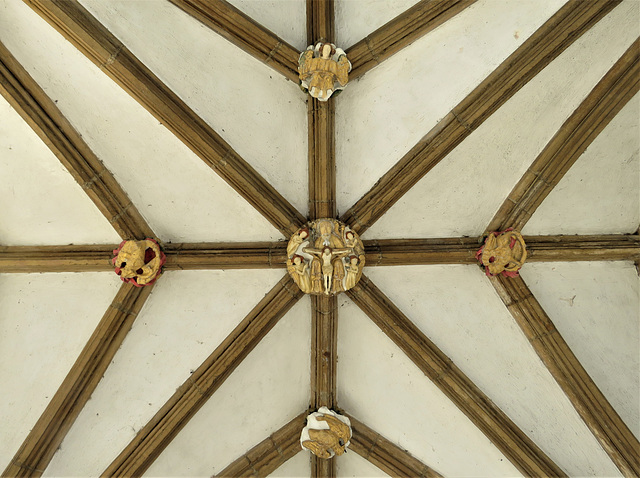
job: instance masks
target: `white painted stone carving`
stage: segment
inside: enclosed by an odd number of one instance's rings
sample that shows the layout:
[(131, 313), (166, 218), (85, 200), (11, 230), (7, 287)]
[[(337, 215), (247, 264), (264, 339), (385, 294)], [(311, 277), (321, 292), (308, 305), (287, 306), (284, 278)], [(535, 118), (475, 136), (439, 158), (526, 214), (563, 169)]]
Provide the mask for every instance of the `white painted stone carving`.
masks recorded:
[(349, 418), (341, 415), (325, 407), (321, 407), (318, 411), (310, 414), (307, 418), (307, 423), (302, 432), (300, 441), (302, 447), (309, 450), (315, 455), (321, 458), (329, 459), (336, 455), (341, 455), (345, 453), (352, 436), (352, 431)]

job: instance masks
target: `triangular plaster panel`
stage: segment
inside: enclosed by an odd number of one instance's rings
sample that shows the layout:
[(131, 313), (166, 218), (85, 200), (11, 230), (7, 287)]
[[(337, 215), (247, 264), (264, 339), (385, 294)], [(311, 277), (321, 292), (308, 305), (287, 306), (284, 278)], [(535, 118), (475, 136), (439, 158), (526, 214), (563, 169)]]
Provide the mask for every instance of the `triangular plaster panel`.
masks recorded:
[(0, 217), (0, 245), (36, 245), (102, 243), (118, 243), (121, 239), (89, 197), (58, 159), (22, 118), (4, 99), (0, 97), (0, 174), (3, 184), (0, 188), (0, 203), (2, 210)]
[[(306, 216), (307, 205), (307, 119), (306, 96), (295, 83), (287, 80), (279, 73), (241, 50), (169, 2), (102, 2), (84, 1), (84, 6), (106, 26), (149, 68), (199, 115), (238, 153), (287, 199)], [(280, 10), (278, 17), (289, 19), (289, 12)]]
[(310, 390), (309, 385), (310, 358), (309, 354), (310, 332), (310, 299), (304, 296), (280, 321), (247, 357), (169, 445), (144, 475), (148, 477), (165, 476), (210, 476), (218, 473), (228, 465), (283, 426), (308, 407)]
[(636, 232), (640, 223), (640, 95), (637, 94), (618, 114), (600, 134), (570, 169), (539, 207), (523, 229), (524, 234), (615, 234)]
[(370, 269), (368, 276), (413, 322), (429, 338), (525, 433), (557, 464), (570, 475), (586, 476), (594, 473), (598, 476), (612, 476), (617, 474), (616, 469), (537, 355), (509, 312), (480, 268), (474, 265), (382, 267)]
[(0, 399), (0, 468), (4, 470), (58, 389), (114, 298), (122, 283), (114, 273), (48, 273), (44, 274), (0, 274), (0, 381), (2, 388)]
[[(21, 2), (5, 2), (0, 17), (0, 38), (57, 105), (115, 177), (159, 237), (166, 241), (232, 241), (242, 237), (243, 241), (279, 239), (281, 234), (229, 186), (209, 167), (135, 101), (27, 6)], [(165, 8), (164, 3), (152, 2), (132, 2), (138, 5), (156, 6), (160, 9)]]
[(46, 471), (44, 476), (97, 476), (103, 471), (136, 434), (155, 414), (189, 376), (202, 363), (253, 308), (282, 276), (282, 272), (273, 270), (251, 271), (185, 271), (165, 272), (157, 284), (95, 392), (81, 413)]
[(336, 476), (339, 478), (345, 478), (349, 477), (356, 478), (384, 478), (389, 476), (377, 467), (354, 452), (350, 452), (347, 448), (347, 453), (336, 459)]
[(445, 476), (479, 476), (508, 477), (521, 476), (518, 471), (473, 424), (354, 303), (344, 298), (340, 304), (340, 316), (338, 344), (338, 404), (361, 421), (426, 464)]
[(407, 10), (416, 4), (420, 0), (376, 0), (368, 2), (349, 0), (335, 0), (335, 25), (336, 35), (335, 44), (346, 50), (363, 39), (368, 35)]
[(306, 37), (306, 2), (295, 0), (229, 0), (230, 3), (254, 20), (281, 38), (295, 48), (302, 51), (307, 48)]
[[(586, 33), (515, 95), (425, 176), (380, 219), (365, 233), (367, 238), (406, 238), (481, 235), (500, 206), (531, 164), (561, 126), (602, 77), (632, 43), (640, 32), (634, 3), (626, 2), (618, 7)], [(639, 179), (636, 166), (635, 183)]]
[(640, 307), (640, 285), (635, 265), (631, 262), (612, 262), (538, 263), (526, 264), (522, 271), (522, 276), (562, 336), (601, 391), (636, 436), (640, 439), (640, 335), (638, 323)]
[(301, 451), (283, 464), (269, 476), (273, 478), (286, 477), (296, 478), (308, 476), (310, 475), (311, 465), (311, 457), (309, 452)]
[(349, 84), (336, 100), (336, 144), (337, 198), (339, 212), (344, 212), (366, 193), (376, 182), (486, 77), (514, 51), (563, 4), (565, 0), (523, 1), (498, 2), (479, 0), (441, 26), (402, 50), (370, 71), (359, 80)]

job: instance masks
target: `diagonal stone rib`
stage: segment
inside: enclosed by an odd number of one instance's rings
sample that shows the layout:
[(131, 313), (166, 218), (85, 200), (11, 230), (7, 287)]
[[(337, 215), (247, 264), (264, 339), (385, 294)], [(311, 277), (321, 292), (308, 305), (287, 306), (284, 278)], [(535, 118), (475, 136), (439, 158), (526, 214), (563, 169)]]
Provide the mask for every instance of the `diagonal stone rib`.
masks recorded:
[(0, 41), (0, 93), (20, 115), (51, 150), (108, 220), (117, 233), (124, 239), (142, 239), (155, 236), (150, 227), (112, 175), (83, 140), (80, 135), (71, 125), (54, 103)]
[(543, 25), (430, 131), (355, 204), (340, 218), (361, 235), (426, 174), (547, 65), (557, 57), (593, 25), (619, 4), (620, 0), (596, 0), (590, 1), (570, 0)]
[(25, 440), (2, 476), (21, 477), (37, 477), (41, 476), (76, 419), (89, 399), (133, 324), (134, 320), (149, 296), (153, 286), (138, 287), (128, 284), (123, 284), (91, 337), (55, 395)]
[(640, 477), (640, 443), (635, 437), (604, 396), (570, 349), (550, 319), (535, 298), (521, 277), (509, 278), (498, 276), (490, 279), (497, 292), (538, 354), (596, 438), (625, 477)]
[(169, 0), (174, 4), (247, 53), (276, 70), (290, 80), (298, 84), (298, 59), (300, 52), (270, 31), (224, 0)]
[(373, 321), (422, 371), (487, 437), (513, 464), (525, 476), (551, 477), (567, 475), (514, 423), (432, 342), (368, 279), (363, 275), (359, 283), (346, 293)]
[[(365, 240), (364, 242), (367, 266), (390, 266), (440, 264), (478, 264), (475, 254), (481, 245), (481, 238), (459, 237), (457, 238), (395, 239)], [(598, 261), (637, 260), (640, 256), (640, 236), (635, 235), (533, 236), (524, 236), (528, 254), (526, 262), (581, 261)]]
[(222, 477), (268, 476), (275, 471), (284, 463), (302, 450), (300, 439), (301, 432), (304, 427), (308, 412), (305, 411), (268, 437), (232, 463), (215, 476)]
[(351, 422), (353, 434), (349, 448), (367, 460), (390, 476), (400, 476), (426, 478), (443, 478), (440, 474), (414, 457), (407, 451), (399, 447), (364, 424), (351, 415), (347, 415)]
[(300, 298), (303, 294), (287, 274), (256, 306), (190, 377), (180, 386), (174, 394), (102, 474), (102, 476), (141, 476), (172, 440), (262, 339)]
[(306, 219), (207, 124), (137, 58), (126, 47), (75, 0), (24, 0), (27, 4), (53, 26), (69, 41), (107, 74), (174, 134), (267, 219), (275, 227), (288, 238)]
[(453, 17), (475, 2), (477, 0), (422, 0), (415, 5), (378, 29), (348, 49), (347, 55), (352, 64), (352, 70), (349, 75), (350, 81), (355, 80), (371, 69)]
[(549, 142), (509, 195), (489, 225), (487, 231), (501, 230), (511, 227), (517, 230), (521, 230), (535, 211), (575, 162), (616, 115), (640, 89), (640, 39), (635, 41), (595, 87)]

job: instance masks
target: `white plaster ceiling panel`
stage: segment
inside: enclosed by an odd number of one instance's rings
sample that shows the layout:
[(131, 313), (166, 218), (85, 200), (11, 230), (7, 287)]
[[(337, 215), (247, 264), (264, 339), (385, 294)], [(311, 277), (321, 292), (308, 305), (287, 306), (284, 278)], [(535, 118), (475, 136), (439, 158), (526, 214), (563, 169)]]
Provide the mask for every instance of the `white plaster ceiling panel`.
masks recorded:
[(308, 476), (310, 475), (311, 467), (311, 453), (301, 451), (292, 458), (288, 460), (271, 474), (267, 476), (275, 478), (278, 477), (287, 477), (298, 478)]
[[(592, 28), (525, 86), (425, 176), (380, 219), (367, 232), (365, 237), (386, 238), (402, 237), (407, 238), (480, 235), (520, 178), (557, 131), (602, 77), (632, 43), (640, 32), (637, 27), (638, 19), (633, 2), (625, 2)], [(626, 183), (637, 182), (637, 174)], [(626, 195), (616, 201), (624, 201)]]
[(527, 264), (522, 270), (525, 281), (573, 352), (610, 403), (636, 436), (640, 439), (640, 335), (638, 323), (640, 311), (640, 286), (636, 269), (633, 262), (613, 262), (539, 263)]
[(307, 48), (306, 37), (306, 2), (298, 0), (227, 0), (231, 4), (294, 47), (301, 51)]
[(338, 402), (343, 409), (444, 476), (499, 476), (512, 477), (521, 475), (482, 433), (404, 354), (353, 302), (345, 298), (340, 303), (340, 322), (338, 334)]
[(307, 118), (306, 97), (297, 85), (233, 45), (169, 2), (120, 1), (98, 2), (85, 0), (81, 3), (130, 49), (148, 67), (177, 94), (274, 187), (306, 216), (307, 210)]
[(371, 0), (367, 2), (350, 0), (336, 0), (335, 5), (335, 17), (336, 45), (346, 50), (385, 24), (415, 5), (419, 0)]
[(569, 170), (536, 211), (523, 229), (524, 234), (598, 234), (631, 233), (637, 230), (640, 223), (640, 95), (636, 95), (618, 114), (601, 133)]
[(166, 241), (213, 241), (236, 240), (240, 236), (245, 240), (272, 240), (281, 237), (279, 232), (221, 179), (218, 175), (159, 123), (135, 101), (21, 1), (1, 3), (0, 28), (0, 39), (49, 95), (119, 182), (159, 237)]
[(103, 215), (51, 151), (14, 109), (0, 96), (0, 177), (4, 181), (0, 191), (0, 245), (23, 245), (101, 243), (118, 243), (120, 238)]
[(98, 386), (71, 429), (46, 471), (44, 476), (96, 476), (100, 474), (186, 379), (204, 361), (282, 276), (282, 272), (273, 270), (250, 271), (171, 271), (163, 274)]
[(585, 476), (593, 474), (600, 476), (618, 476), (617, 470), (581, 419), (563, 392), (545, 367), (479, 267), (472, 265), (449, 266), (377, 267), (369, 271), (369, 276), (404, 313), (497, 405), (552, 459), (570, 475)]
[(347, 453), (336, 459), (336, 476), (340, 478), (346, 477), (361, 478), (382, 478), (390, 476), (374, 465), (354, 452), (350, 452), (347, 448)]
[(304, 296), (280, 321), (237, 368), (169, 445), (144, 475), (149, 477), (164, 476), (209, 476), (218, 473), (228, 465), (283, 426), (308, 407), (309, 400), (310, 360), (309, 348), (310, 340), (310, 299)]
[(0, 274), (0, 380), (2, 390), (0, 402), (0, 468), (4, 470), (55, 394), (119, 289), (121, 282), (113, 273), (49, 273), (45, 274)]
[(468, 94), (555, 12), (562, 6), (565, 0), (525, 1), (502, 1), (480, 0), (444, 24), (396, 54), (353, 83), (336, 100), (336, 143), (337, 201), (339, 211), (344, 212), (359, 199), (398, 161)]

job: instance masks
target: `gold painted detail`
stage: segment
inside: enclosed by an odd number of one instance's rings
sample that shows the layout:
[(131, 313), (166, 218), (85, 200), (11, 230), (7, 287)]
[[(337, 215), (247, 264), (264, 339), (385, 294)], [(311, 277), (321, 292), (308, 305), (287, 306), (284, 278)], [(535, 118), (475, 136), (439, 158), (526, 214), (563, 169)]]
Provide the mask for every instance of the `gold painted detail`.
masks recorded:
[(310, 450), (313, 454), (320, 458), (330, 459), (335, 455), (340, 455), (344, 454), (352, 436), (352, 431), (350, 421), (347, 417), (340, 415), (326, 407), (321, 407), (318, 411), (311, 414), (307, 417), (307, 423), (302, 432), (300, 441), (303, 448)]
[(166, 262), (166, 255), (161, 251), (157, 242), (152, 239), (137, 241), (131, 240), (122, 242), (117, 249), (113, 251), (115, 257), (112, 260), (116, 272), (124, 282), (127, 282), (139, 287), (153, 284), (161, 274), (162, 265)]
[(318, 42), (315, 46), (311, 45), (300, 55), (298, 69), (302, 89), (320, 101), (327, 101), (335, 91), (343, 90), (348, 81), (348, 74), (351, 70), (351, 64), (347, 58), (345, 52), (332, 43)]
[(364, 247), (358, 235), (343, 223), (335, 219), (320, 219), (309, 223), (293, 234), (287, 246), (287, 268), (289, 273), (303, 293), (333, 295), (348, 290), (355, 286), (360, 279), (365, 262)]
[(511, 228), (501, 232), (493, 232), (488, 235), (483, 246), (477, 252), (476, 256), (485, 268), (487, 276), (494, 276), (500, 274), (510, 277), (514, 277), (518, 275), (518, 270), (523, 266), (527, 256), (526, 246), (522, 235)]

